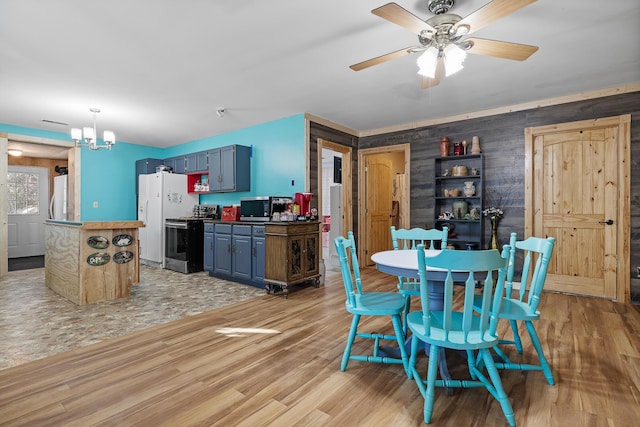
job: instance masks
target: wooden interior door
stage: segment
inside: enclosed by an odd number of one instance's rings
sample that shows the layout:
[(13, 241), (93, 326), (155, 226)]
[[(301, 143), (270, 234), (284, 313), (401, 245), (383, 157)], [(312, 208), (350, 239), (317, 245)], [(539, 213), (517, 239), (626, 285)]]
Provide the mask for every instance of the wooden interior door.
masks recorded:
[(366, 245), (366, 265), (371, 265), (375, 264), (371, 260), (371, 255), (380, 251), (391, 249), (390, 226), (390, 216), (392, 204), (392, 161), (375, 156), (371, 156), (366, 159), (365, 169), (366, 179), (365, 194), (366, 226), (365, 229), (367, 234)]
[(552, 259), (549, 266), (545, 289), (582, 295), (606, 298), (614, 300), (625, 294), (619, 289), (619, 275), (625, 275), (626, 271), (619, 269), (619, 257), (623, 256), (619, 239), (624, 235), (625, 222), (619, 189), (627, 187), (621, 182), (620, 170), (622, 162), (620, 156), (625, 137), (621, 137), (622, 127), (617, 120), (611, 121), (601, 120), (580, 122), (527, 129), (527, 157), (525, 186), (526, 234), (541, 237), (556, 237), (556, 242)]

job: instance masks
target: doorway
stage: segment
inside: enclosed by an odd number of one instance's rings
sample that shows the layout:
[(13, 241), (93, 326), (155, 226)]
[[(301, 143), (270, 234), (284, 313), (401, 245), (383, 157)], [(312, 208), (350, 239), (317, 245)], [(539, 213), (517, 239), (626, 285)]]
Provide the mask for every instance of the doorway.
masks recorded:
[(525, 236), (556, 237), (554, 253), (549, 265), (545, 289), (574, 294), (597, 297), (626, 302), (630, 300), (629, 262), (630, 258), (630, 115), (529, 128), (525, 129)]
[(322, 227), (322, 250), (324, 263), (327, 270), (339, 271), (339, 263), (333, 242), (338, 236), (346, 236), (348, 231), (352, 230), (352, 204), (351, 200), (352, 188), (352, 172), (351, 167), (352, 152), (351, 148), (325, 140), (318, 139), (318, 206)]
[(7, 207), (8, 211), (7, 234), (8, 258), (24, 258), (44, 255), (45, 244), (44, 239), (44, 223), (48, 216), (49, 186), (49, 169), (44, 167), (9, 166), (7, 178)]
[[(54, 173), (53, 167), (58, 164), (57, 160), (65, 160), (68, 165), (69, 175), (69, 220), (80, 221), (80, 177), (81, 159), (79, 153), (79, 148), (72, 149), (70, 142), (16, 134), (0, 133), (0, 153), (4, 153), (0, 158), (0, 188), (6, 189), (9, 163), (7, 152), (9, 148), (18, 149), (23, 152), (23, 156), (18, 158), (19, 162), (11, 161), (13, 166), (35, 166), (50, 167), (49, 177)], [(0, 277), (7, 275), (9, 254), (7, 243), (9, 239), (7, 226), (0, 228)], [(0, 224), (9, 224), (7, 192), (3, 190), (0, 194)], [(48, 193), (52, 191), (50, 186)]]
[(375, 252), (391, 249), (390, 226), (394, 225), (398, 228), (410, 228), (410, 222), (409, 185), (410, 181), (410, 143), (391, 146), (359, 150), (359, 182), (358, 187), (361, 195), (358, 199), (359, 222), (362, 226), (359, 236), (359, 259), (364, 260), (364, 265), (369, 266), (374, 265), (370, 258)]

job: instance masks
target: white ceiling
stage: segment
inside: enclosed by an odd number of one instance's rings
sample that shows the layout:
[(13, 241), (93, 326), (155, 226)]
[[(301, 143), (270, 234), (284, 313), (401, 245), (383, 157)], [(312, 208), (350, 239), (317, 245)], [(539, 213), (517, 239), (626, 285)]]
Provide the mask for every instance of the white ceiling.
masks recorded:
[[(416, 35), (369, 12), (386, 2), (378, 0), (261, 0), (134, 0), (84, 1), (0, 0), (0, 123), (63, 132), (92, 123), (89, 108), (99, 107), (98, 130), (112, 129), (120, 141), (163, 148), (306, 112), (361, 132), (392, 126), (602, 89), (640, 82), (640, 0), (620, 0), (604, 4), (601, 0), (540, 0), (479, 30), (472, 36), (540, 46), (538, 53), (521, 62), (469, 54), (464, 69), (428, 91), (421, 89), (415, 62), (417, 55), (410, 55), (355, 73), (348, 65), (416, 44)], [(457, 0), (452, 12), (464, 17), (486, 4), (488, 0)], [(398, 0), (398, 4), (424, 19), (431, 17), (424, 0)], [(223, 119), (214, 113), (219, 106), (227, 109)], [(42, 119), (67, 123), (63, 125), (46, 123)]]

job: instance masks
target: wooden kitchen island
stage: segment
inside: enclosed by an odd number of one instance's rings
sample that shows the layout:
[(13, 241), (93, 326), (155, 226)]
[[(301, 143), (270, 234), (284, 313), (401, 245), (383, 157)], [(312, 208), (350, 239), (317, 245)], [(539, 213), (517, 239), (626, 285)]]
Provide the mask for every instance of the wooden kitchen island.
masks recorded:
[(133, 284), (139, 282), (139, 252), (138, 229), (144, 226), (142, 221), (76, 222), (48, 220), (45, 223), (45, 283), (47, 287), (78, 305), (82, 305), (99, 301), (128, 297)]

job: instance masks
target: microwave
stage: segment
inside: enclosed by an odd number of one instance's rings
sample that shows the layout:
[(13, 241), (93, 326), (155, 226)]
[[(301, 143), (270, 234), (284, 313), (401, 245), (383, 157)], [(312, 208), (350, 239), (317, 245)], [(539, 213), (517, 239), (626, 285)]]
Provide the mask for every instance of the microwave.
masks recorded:
[(273, 213), (278, 213), (286, 211), (290, 206), (293, 199), (275, 196), (271, 197), (264, 197), (242, 198), (240, 201), (240, 221), (258, 221), (262, 222), (271, 220)]

